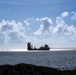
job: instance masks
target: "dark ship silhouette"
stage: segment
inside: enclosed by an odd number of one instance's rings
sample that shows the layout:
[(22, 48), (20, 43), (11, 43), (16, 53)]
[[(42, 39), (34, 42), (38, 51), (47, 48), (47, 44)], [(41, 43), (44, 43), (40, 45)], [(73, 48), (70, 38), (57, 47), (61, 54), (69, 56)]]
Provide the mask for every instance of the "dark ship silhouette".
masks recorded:
[(34, 45), (31, 45), (31, 42), (28, 42), (27, 45), (27, 49), (30, 50), (49, 50), (50, 48), (46, 43), (45, 45), (38, 48), (32, 46)]

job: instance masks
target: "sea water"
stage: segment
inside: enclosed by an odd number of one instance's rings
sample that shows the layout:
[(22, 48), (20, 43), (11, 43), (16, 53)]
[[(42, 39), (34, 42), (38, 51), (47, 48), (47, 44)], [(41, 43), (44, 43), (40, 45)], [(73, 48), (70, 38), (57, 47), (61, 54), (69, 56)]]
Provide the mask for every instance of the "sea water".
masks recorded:
[(6, 51), (4, 52), (0, 52), (0, 65), (9, 64), (16, 65), (14, 64), (24, 63), (31, 64), (39, 66), (43, 66), (55, 68), (62, 69), (76, 69), (76, 51), (34, 51), (20, 52), (16, 52)]

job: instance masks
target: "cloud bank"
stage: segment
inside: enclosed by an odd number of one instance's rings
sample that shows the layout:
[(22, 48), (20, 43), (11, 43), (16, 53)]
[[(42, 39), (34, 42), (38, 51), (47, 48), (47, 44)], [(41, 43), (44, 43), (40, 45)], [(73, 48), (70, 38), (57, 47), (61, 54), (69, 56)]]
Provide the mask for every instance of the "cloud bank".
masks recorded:
[(17, 43), (22, 41), (22, 39), (26, 37), (26, 35), (25, 37), (26, 32), (25, 28), (21, 22), (15, 22), (15, 20), (9, 21), (2, 20), (2, 22), (0, 24), (0, 39), (4, 41), (1, 41), (7, 43), (13, 42), (11, 43), (16, 42), (17, 42)]
[[(52, 19), (52, 18), (45, 17), (41, 18), (30, 18), (29, 20), (29, 18), (25, 20), (22, 22), (19, 21), (17, 22), (14, 20), (9, 21), (3, 20), (0, 22), (0, 44), (6, 43), (7, 44), (17, 44), (15, 43), (20, 44), (18, 43), (23, 44), (25, 44), (29, 41), (33, 42), (33, 44), (38, 46), (39, 45), (44, 43), (48, 43), (49, 45), (56, 46), (66, 46), (64, 45), (69, 46), (75, 46), (76, 38), (75, 40), (76, 36), (76, 29), (75, 25), (73, 25), (67, 24), (65, 20), (64, 21), (64, 16), (66, 19), (68, 15), (69, 16), (70, 13), (71, 17), (71, 21), (76, 19), (76, 13), (74, 12), (68, 13), (70, 12), (65, 11), (67, 12), (63, 12), (59, 15), (61, 16), (57, 16), (55, 22), (55, 24)], [(39, 23), (38, 27), (36, 31), (34, 31), (35, 27), (34, 28), (33, 22)]]

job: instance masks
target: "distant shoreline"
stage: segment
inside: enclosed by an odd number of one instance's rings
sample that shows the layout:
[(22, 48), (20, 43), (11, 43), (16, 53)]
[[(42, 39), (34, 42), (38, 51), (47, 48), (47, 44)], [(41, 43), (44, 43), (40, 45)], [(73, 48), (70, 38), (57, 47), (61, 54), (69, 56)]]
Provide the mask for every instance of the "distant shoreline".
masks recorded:
[(0, 52), (43, 52), (56, 51), (76, 51), (76, 48), (71, 49), (67, 48), (62, 49), (58, 48), (54, 49), (56, 48), (53, 48), (49, 50), (30, 50), (30, 51), (26, 49), (0, 49)]

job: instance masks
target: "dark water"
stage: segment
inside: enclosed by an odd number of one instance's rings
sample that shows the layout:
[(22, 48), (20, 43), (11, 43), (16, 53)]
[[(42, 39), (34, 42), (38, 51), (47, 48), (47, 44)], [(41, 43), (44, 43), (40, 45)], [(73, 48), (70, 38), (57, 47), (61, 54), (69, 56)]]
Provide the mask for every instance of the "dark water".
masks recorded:
[(37, 65), (41, 66), (45, 66), (50, 67), (62, 69), (75, 69), (76, 67), (76, 51), (47, 51), (43, 52), (39, 51), (41, 52), (0, 52), (0, 65), (7, 64), (12, 64), (25, 63)]

